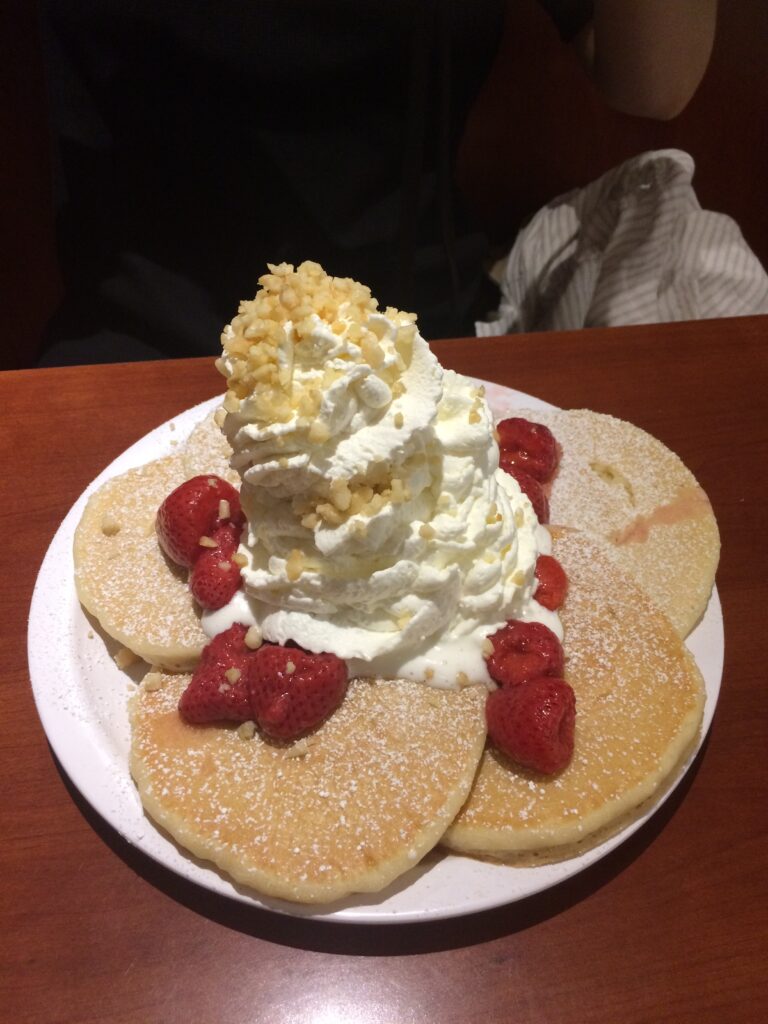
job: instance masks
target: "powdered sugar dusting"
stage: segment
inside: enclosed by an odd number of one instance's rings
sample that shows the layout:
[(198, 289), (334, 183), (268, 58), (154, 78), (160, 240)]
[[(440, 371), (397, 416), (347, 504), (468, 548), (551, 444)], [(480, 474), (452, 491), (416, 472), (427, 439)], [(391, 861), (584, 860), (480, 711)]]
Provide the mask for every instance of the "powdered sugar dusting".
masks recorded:
[(140, 690), (134, 705), (133, 771), (148, 811), (195, 854), (212, 859), (236, 878), (267, 892), (293, 899), (329, 899), (349, 891), (375, 889), (418, 860), (434, 845), (465, 797), (481, 754), (484, 735), (484, 688), (471, 687), (459, 692), (434, 691), (415, 683), (354, 681), (340, 709), (313, 735), (300, 756), (292, 756), (294, 746), (267, 742), (258, 735), (245, 741), (235, 728), (224, 726), (192, 727), (182, 723), (175, 706), (188, 678), (168, 676), (161, 690)]
[(240, 483), (240, 475), (230, 467), (229, 462), (232, 452), (229, 442), (214, 420), (217, 412), (213, 411), (206, 416), (192, 431), (186, 442), (182, 455), (186, 475), (190, 477), (207, 473), (212, 473), (226, 480), (239, 489)]

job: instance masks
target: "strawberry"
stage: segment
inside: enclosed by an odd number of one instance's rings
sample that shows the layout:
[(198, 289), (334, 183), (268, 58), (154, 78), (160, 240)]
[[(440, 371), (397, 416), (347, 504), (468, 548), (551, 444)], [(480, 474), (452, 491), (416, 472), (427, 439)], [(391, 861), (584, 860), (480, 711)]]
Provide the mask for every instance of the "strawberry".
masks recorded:
[(200, 547), (200, 552), (193, 566), (189, 579), (189, 586), (193, 596), (201, 607), (212, 610), (221, 608), (230, 601), (241, 585), (240, 567), (232, 561), (232, 556), (236, 553), (239, 541), (240, 527), (230, 520), (223, 523), (213, 530), (211, 539), (216, 543), (216, 547)]
[(557, 443), (551, 431), (545, 426), (517, 416), (500, 421), (497, 425), (500, 451), (504, 452), (509, 463), (526, 472), (541, 483), (545, 483), (552, 478), (558, 463)]
[(264, 733), (274, 738), (286, 740), (294, 738), (316, 727), (338, 707), (345, 694), (348, 680), (346, 664), (335, 655), (327, 653), (313, 654), (298, 648), (273, 645), (262, 645), (250, 661), (248, 669), (248, 686), (252, 715)]
[(540, 483), (528, 473), (507, 460), (505, 451), (500, 451), (500, 466), (503, 470), (516, 479), (522, 491), (529, 499), (539, 522), (544, 524), (549, 522), (549, 506), (548, 499)]
[(543, 676), (561, 676), (564, 668), (564, 658), (562, 646), (554, 633), (542, 623), (512, 620), (490, 637), (494, 652), (487, 658), (488, 671), (492, 678), (503, 687), (516, 686), (528, 679)]
[[(187, 480), (168, 495), (159, 508), (156, 519), (156, 528), (160, 545), (171, 560), (178, 564), (189, 568), (194, 564), (202, 550), (199, 544), (201, 536), (210, 536), (217, 526), (226, 520), (242, 527), (245, 520), (240, 505), (238, 493), (229, 483), (218, 477), (210, 475), (201, 475)], [(223, 500), (229, 502), (229, 514), (220, 518), (220, 504)]]
[(536, 601), (544, 607), (550, 610), (556, 610), (563, 604), (568, 588), (568, 578), (560, 563), (554, 557), (547, 555), (539, 555), (534, 572), (538, 581), (538, 585), (534, 595)]
[(494, 746), (519, 765), (547, 775), (562, 771), (570, 761), (574, 749), (575, 696), (569, 684), (560, 678), (541, 677), (527, 680), (517, 686), (495, 690), (487, 696), (486, 715), (489, 737)]
[[(247, 626), (236, 624), (219, 634), (204, 648), (200, 663), (179, 702), (179, 712), (186, 722), (197, 724), (226, 720), (241, 722), (250, 720), (252, 716), (246, 680), (246, 665), (254, 653), (244, 642)], [(231, 670), (240, 671), (239, 677)]]

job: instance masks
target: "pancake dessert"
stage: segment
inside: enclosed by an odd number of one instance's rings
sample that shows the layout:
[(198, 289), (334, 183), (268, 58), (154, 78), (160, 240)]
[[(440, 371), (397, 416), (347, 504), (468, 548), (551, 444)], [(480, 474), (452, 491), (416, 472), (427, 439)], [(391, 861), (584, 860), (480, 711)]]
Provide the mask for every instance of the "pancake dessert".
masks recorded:
[(445, 846), (460, 852), (516, 861), (561, 859), (583, 852), (632, 820), (673, 781), (698, 738), (704, 702), (704, 684), (693, 659), (670, 622), (632, 578), (619, 567), (603, 543), (573, 530), (559, 533), (553, 548), (569, 579), (568, 597), (561, 611), (565, 631), (566, 677), (575, 692), (577, 712), (574, 755), (563, 771), (550, 777), (522, 769), (490, 747), (486, 750), (469, 799), (444, 837)]
[(719, 531), (709, 500), (689, 469), (661, 442), (634, 425), (611, 416), (586, 410), (540, 411), (515, 413), (547, 426), (557, 438), (562, 454), (549, 497), (551, 522), (568, 525), (599, 536), (610, 545), (613, 554), (626, 571), (632, 574), (670, 619), (680, 635), (687, 636), (704, 613), (713, 586), (719, 557)]
[[(619, 433), (620, 458), (590, 456), (590, 473), (611, 488), (624, 472), (633, 515), (630, 524), (592, 520), (592, 534), (557, 529), (554, 554), (541, 487), (551, 488), (552, 520), (578, 526), (579, 503), (558, 505), (570, 439), (564, 431), (559, 471), (551, 441), (535, 500), (501, 461), (490, 412), (478, 384), (439, 366), (409, 313), (380, 309), (367, 288), (307, 264), (273, 266), (224, 331), (218, 368), (227, 381), (222, 406), (200, 422), (176, 454), (107, 482), (90, 500), (74, 540), (78, 595), (107, 633), (153, 666), (130, 701), (131, 770), (146, 813), (182, 847), (260, 894), (305, 903), (326, 903), (356, 892), (378, 892), (416, 864), (441, 841), (455, 851), (510, 860), (569, 857), (627, 822), (671, 781), (699, 733), (703, 701), (700, 675), (651, 585), (628, 573), (612, 552), (651, 543), (658, 525), (706, 518), (695, 502), (660, 487), (670, 473), (663, 445), (643, 447), (655, 505), (629, 471)], [(488, 707), (510, 684), (492, 666), (513, 623), (548, 637), (547, 685), (572, 702), (567, 735), (550, 767), (512, 755), (500, 742)], [(507, 754), (486, 741), (487, 728)]]

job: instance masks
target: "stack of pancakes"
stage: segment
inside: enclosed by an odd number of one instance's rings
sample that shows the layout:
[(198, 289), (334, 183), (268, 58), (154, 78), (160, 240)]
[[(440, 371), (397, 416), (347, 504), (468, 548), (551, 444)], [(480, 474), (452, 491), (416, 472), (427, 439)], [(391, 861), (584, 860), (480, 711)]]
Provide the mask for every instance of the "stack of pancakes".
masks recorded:
[(698, 738), (704, 700), (703, 681), (682, 640), (702, 616), (713, 584), (720, 544), (710, 504), (687, 468), (659, 442), (629, 424), (591, 412), (530, 413), (551, 427), (563, 452), (550, 497), (552, 520), (569, 528), (553, 530), (554, 552), (567, 572), (571, 587), (561, 614), (565, 631), (566, 675), (577, 696), (575, 757), (560, 775), (547, 777), (519, 768), (485, 745), (485, 687), (477, 685), (453, 692), (402, 681), (354, 680), (340, 710), (312, 734), (292, 743), (277, 743), (232, 725), (191, 726), (178, 717), (177, 704), (206, 640), (183, 575), (162, 554), (153, 529), (156, 510), (167, 494), (183, 480), (202, 472), (232, 478), (227, 443), (210, 417), (200, 423), (180, 452), (111, 480), (91, 497), (75, 536), (76, 585), (81, 602), (109, 634), (151, 666), (131, 702), (131, 769), (146, 811), (183, 846), (263, 894), (308, 903), (327, 902), (352, 892), (377, 892), (441, 842), (454, 851), (522, 863), (561, 859), (581, 852), (626, 824), (673, 780)]

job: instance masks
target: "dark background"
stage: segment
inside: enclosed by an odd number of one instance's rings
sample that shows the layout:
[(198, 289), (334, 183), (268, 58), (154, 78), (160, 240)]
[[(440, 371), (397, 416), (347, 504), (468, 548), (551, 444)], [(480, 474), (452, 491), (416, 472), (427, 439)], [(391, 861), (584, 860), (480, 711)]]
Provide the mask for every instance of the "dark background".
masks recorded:
[[(606, 108), (542, 11), (530, 0), (512, 0), (499, 53), (467, 124), (456, 172), (463, 194), (502, 252), (523, 220), (552, 197), (591, 180), (623, 160), (644, 150), (674, 146), (688, 151), (697, 163), (695, 186), (703, 207), (732, 215), (761, 261), (768, 265), (768, 204), (764, 198), (768, 175), (768, 146), (766, 142), (768, 6), (763, 0), (725, 0), (721, 1), (715, 49), (704, 83), (685, 112), (671, 122), (659, 123), (623, 116)], [(53, 233), (53, 206), (45, 92), (34, 1), (6, 0), (0, 11), (0, 186), (3, 195), (0, 205), (0, 369), (34, 365), (43, 328), (57, 304), (60, 288)]]

